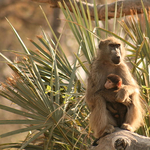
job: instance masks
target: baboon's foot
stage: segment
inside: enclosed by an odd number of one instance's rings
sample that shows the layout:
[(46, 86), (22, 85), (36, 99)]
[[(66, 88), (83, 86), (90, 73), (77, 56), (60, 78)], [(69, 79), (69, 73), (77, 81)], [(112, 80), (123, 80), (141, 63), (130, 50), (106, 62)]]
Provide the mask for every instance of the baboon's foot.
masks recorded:
[(112, 133), (112, 131), (113, 133), (115, 129), (113, 125), (109, 124), (110, 125), (107, 125), (102, 135), (99, 136), (101, 137), (99, 137), (93, 142), (92, 146), (97, 146), (98, 145), (98, 141), (101, 140), (99, 139), (107, 135)]
[(133, 131), (133, 128), (131, 127), (132, 126), (126, 123), (123, 123), (121, 127), (121, 128), (126, 130)]
[(109, 124), (110, 125), (107, 125), (104, 131), (104, 135), (103, 133), (104, 136), (108, 134), (112, 134), (110, 133), (114, 132), (115, 129), (113, 125)]

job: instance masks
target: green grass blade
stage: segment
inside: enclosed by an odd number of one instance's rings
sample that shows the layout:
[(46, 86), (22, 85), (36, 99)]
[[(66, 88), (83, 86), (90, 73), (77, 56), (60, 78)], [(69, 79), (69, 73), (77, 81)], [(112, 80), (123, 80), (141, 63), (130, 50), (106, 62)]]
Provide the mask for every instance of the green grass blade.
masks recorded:
[(33, 114), (25, 112), (26, 111), (21, 111), (7, 106), (1, 105), (0, 104), (0, 109), (7, 110), (5, 111), (11, 112), (15, 114), (16, 114), (27, 117), (34, 119), (42, 120), (46, 120), (45, 119), (44, 117), (37, 116)]
[(41, 120), (0, 120), (0, 124), (40, 124), (44, 122)]
[[(73, 71), (72, 72), (71, 77), (69, 81), (69, 84), (67, 89), (67, 93), (70, 93), (72, 89), (73, 85), (73, 83), (75, 80), (76, 76), (76, 72), (77, 66), (76, 67), (77, 63), (77, 58), (74, 63)], [(81, 47), (79, 47), (79, 49), (77, 53), (77, 56), (79, 56), (81, 52)]]
[[(107, 0), (105, 0), (105, 30), (108, 30), (108, 9)], [(107, 32), (105, 32), (106, 34), (105, 38), (109, 37), (108, 36)]]
[(24, 150), (22, 149), (26, 148), (27, 145), (36, 139), (45, 132), (47, 131), (45, 130), (47, 130), (52, 126), (48, 126), (46, 127), (32, 137), (31, 139), (24, 143), (23, 144), (20, 149), (20, 150)]
[(99, 27), (98, 29), (105, 32), (110, 34), (111, 35), (112, 35), (117, 38), (119, 39), (131, 47), (131, 48), (136, 49), (136, 48), (133, 44), (122, 38), (116, 34), (112, 32)]
[[(47, 126), (49, 127), (53, 124), (51, 123), (47, 123), (45, 124), (35, 125), (33, 126), (20, 129), (5, 133), (0, 135), (0, 138), (2, 138), (10, 136), (21, 133), (25, 132), (39, 129)], [(50, 124), (51, 124), (51, 125), (50, 126)]]

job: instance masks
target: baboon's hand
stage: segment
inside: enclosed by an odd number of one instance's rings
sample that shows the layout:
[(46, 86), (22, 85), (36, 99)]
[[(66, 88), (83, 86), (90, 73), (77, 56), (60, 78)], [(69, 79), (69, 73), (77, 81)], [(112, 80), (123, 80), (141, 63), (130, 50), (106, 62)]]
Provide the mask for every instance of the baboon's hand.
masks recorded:
[(116, 99), (117, 102), (122, 103), (126, 105), (129, 105), (127, 104), (132, 102), (129, 100), (129, 98), (128, 90), (124, 89), (126, 88), (121, 88), (118, 92), (116, 96), (117, 96)]
[(129, 106), (132, 102), (131, 98), (129, 97), (128, 97), (125, 99), (126, 100), (121, 103), (125, 105), (125, 106)]

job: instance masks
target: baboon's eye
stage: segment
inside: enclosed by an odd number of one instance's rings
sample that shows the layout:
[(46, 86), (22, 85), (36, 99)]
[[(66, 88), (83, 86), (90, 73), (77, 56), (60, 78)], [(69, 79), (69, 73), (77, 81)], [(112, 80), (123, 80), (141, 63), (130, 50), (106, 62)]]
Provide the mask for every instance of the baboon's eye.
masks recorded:
[(115, 47), (115, 44), (109, 44), (110, 47)]
[(119, 46), (120, 48), (120, 44), (116, 44), (117, 49)]
[(120, 44), (109, 44), (109, 46), (115, 48), (116, 46), (116, 48), (120, 47)]

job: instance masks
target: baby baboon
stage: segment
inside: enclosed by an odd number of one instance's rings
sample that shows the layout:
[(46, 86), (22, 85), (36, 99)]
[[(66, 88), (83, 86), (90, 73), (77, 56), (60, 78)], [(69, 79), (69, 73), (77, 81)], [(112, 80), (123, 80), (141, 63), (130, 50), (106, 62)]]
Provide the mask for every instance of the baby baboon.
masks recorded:
[[(122, 80), (119, 76), (114, 74), (111, 74), (107, 76), (107, 79), (104, 86), (106, 88), (97, 92), (106, 100), (106, 108), (110, 111), (116, 122), (118, 127), (122, 127), (120, 126), (124, 123), (127, 111), (127, 106), (124, 105), (124, 104), (116, 102), (116, 95), (121, 88), (122, 84)], [(130, 102), (130, 98), (128, 97), (129, 98), (128, 102)]]
[(118, 126), (115, 120), (112, 116), (109, 110), (107, 110), (106, 105), (106, 101), (97, 91), (104, 89), (104, 85), (107, 77), (111, 73), (119, 75), (122, 79), (123, 87), (121, 87), (116, 96), (116, 101), (123, 104), (127, 105), (130, 102), (128, 98), (130, 94), (131, 95), (132, 103), (128, 109), (126, 114), (126, 118), (124, 122), (121, 127), (121, 128), (126, 129), (131, 131), (135, 131), (141, 124), (143, 119), (143, 111), (144, 113), (139, 97), (139, 87), (134, 79), (131, 74), (124, 60), (125, 52), (124, 48), (121, 42), (117, 39), (113, 37), (110, 37), (106, 39), (101, 41), (99, 45), (99, 49), (96, 57), (93, 61), (87, 83), (86, 98), (86, 102), (89, 107), (91, 111), (90, 120), (90, 125), (94, 132), (95, 137), (99, 138), (100, 137), (104, 135), (106, 133), (112, 133), (114, 130), (114, 126)]

